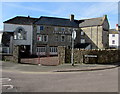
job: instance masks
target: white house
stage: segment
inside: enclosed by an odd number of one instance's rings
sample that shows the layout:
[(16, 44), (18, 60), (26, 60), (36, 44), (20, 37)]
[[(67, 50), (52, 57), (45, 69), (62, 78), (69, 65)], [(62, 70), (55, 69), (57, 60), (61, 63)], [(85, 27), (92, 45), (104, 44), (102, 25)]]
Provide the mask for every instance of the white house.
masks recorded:
[(32, 54), (33, 40), (33, 23), (36, 19), (37, 18), (32, 18), (28, 16), (29, 17), (24, 17), (19, 16), (15, 17), (4, 22), (4, 31), (7, 32), (13, 32), (13, 37), (11, 38), (11, 42), (13, 42), (9, 44), (19, 45), (23, 46), (23, 49), (24, 47), (27, 51), (28, 52)]
[(118, 25), (116, 25), (116, 29), (110, 29), (109, 32), (109, 46), (110, 48), (114, 48), (119, 49), (120, 47), (120, 34), (119, 30)]

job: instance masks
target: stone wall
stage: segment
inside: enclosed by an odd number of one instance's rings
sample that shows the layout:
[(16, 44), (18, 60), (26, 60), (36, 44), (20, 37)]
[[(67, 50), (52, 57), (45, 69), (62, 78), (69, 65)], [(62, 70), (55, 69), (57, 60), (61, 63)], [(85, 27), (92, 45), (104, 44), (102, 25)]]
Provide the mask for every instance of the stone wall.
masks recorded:
[[(111, 63), (119, 62), (120, 60), (120, 50), (109, 49), (105, 50), (84, 50), (74, 49), (74, 63), (89, 63), (96, 64), (94, 63), (100, 64), (100, 63), (104, 64)], [(63, 63), (70, 63), (71, 61), (71, 51), (72, 50), (61, 47), (61, 49), (59, 46), (59, 54), (58, 52), (59, 56), (58, 54), (59, 58), (59, 62), (60, 64)], [(89, 55), (98, 56), (96, 57), (85, 57), (85, 55)]]
[(2, 60), (7, 61), (15, 62), (16, 63), (20, 63), (20, 56), (19, 49), (20, 51), (20, 46), (14, 45), (13, 47), (14, 51), (13, 49), (13, 55), (11, 54), (2, 54)]
[(61, 64), (65, 63), (65, 55), (66, 47), (59, 46), (58, 48), (58, 52), (59, 64)]

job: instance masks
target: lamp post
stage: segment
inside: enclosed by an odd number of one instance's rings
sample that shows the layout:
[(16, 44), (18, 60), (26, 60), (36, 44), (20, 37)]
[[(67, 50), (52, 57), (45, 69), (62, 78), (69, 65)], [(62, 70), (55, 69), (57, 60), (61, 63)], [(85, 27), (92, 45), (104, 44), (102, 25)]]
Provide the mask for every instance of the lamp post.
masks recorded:
[(76, 37), (76, 32), (73, 28), (72, 37), (72, 43), (71, 56), (71, 63), (73, 67), (74, 65), (74, 59), (73, 61), (74, 57), (74, 41)]

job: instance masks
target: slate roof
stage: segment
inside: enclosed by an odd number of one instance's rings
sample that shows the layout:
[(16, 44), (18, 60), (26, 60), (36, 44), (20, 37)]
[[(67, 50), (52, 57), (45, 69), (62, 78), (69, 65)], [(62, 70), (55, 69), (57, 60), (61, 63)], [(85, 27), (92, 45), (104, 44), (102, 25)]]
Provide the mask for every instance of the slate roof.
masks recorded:
[(71, 21), (70, 20), (70, 19), (59, 18), (53, 17), (46, 17), (42, 16), (33, 24), (42, 25), (47, 25), (60, 26), (73, 27), (78, 27), (79, 26), (79, 22), (77, 20)]
[(79, 20), (79, 24), (80, 22), (79, 27), (83, 27), (94, 26), (102, 25), (104, 20), (103, 17), (97, 17), (99, 18), (95, 18), (87, 19)]
[(3, 22), (4, 23), (18, 24), (25, 25), (30, 25), (34, 23), (32, 22), (34, 22), (39, 18), (32, 18), (28, 16), (29, 17), (17, 16), (13, 18)]
[(70, 21), (70, 19), (60, 18), (52, 17), (48, 17), (42, 16), (39, 18), (24, 17), (22, 16), (17, 16), (13, 18), (4, 22), (5, 23), (17, 24), (26, 25), (36, 24), (37, 25), (44, 25), (59, 26), (74, 27), (78, 28), (76, 27), (82, 27), (93, 26), (102, 25), (104, 20), (104, 17), (100, 17), (96, 18), (86, 19), (78, 20)]
[(119, 31), (115, 29), (110, 29), (109, 32), (109, 34), (119, 34)]

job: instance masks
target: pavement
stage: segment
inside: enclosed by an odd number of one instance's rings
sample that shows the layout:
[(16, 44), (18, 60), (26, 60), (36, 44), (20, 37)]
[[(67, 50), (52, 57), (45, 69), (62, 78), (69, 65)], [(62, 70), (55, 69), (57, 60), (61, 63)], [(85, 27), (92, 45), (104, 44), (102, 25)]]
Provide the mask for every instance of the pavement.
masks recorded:
[(63, 64), (56, 66), (50, 66), (36, 65), (25, 64), (21, 64), (17, 63), (9, 62), (0, 61), (2, 64), (2, 70), (14, 71), (17, 72), (15, 71), (24, 72), (72, 72), (85, 71), (89, 71), (102, 70), (115, 68), (120, 66), (120, 62), (112, 64), (105, 64), (107, 65), (103, 64), (76, 64), (73, 66), (70, 64)]

